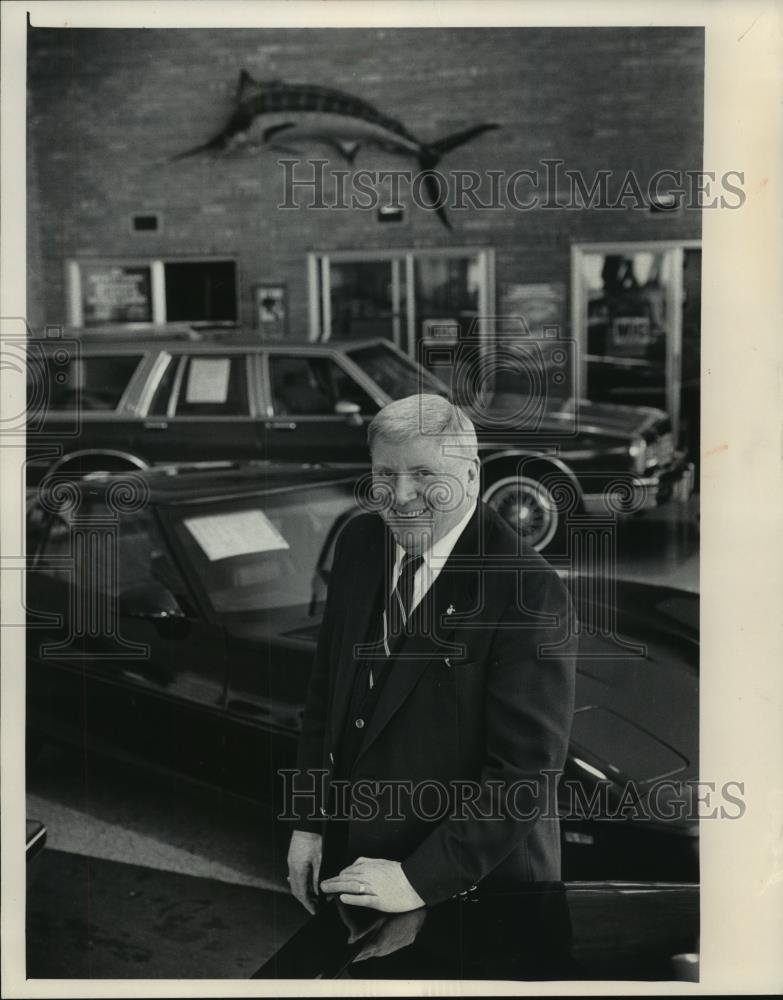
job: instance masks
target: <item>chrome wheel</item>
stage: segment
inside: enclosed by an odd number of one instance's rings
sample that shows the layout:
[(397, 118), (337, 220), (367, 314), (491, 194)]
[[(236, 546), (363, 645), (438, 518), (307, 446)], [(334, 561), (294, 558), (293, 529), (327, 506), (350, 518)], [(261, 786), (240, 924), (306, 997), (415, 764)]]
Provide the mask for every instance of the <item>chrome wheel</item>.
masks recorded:
[(494, 483), (485, 491), (483, 499), (492, 508), (537, 551), (543, 550), (551, 543), (557, 532), (559, 524), (559, 513), (555, 502), (549, 490), (540, 483), (524, 476), (515, 476), (502, 479)]

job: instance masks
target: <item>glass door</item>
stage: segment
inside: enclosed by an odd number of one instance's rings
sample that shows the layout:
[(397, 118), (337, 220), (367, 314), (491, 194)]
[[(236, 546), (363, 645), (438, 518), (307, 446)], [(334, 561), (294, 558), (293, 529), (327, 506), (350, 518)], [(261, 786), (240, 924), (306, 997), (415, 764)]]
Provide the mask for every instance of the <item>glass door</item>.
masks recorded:
[(413, 358), (420, 358), (422, 344), (432, 340), (453, 340), (470, 329), (477, 317), (491, 315), (493, 309), (492, 250), (449, 249), (377, 252), (340, 252), (310, 256), (310, 334), (312, 340), (352, 340), (376, 337), (387, 339)]
[(404, 262), (399, 257), (388, 260), (326, 260), (326, 274), (321, 274), (327, 294), (329, 331), (330, 339), (351, 340), (382, 337), (400, 346), (401, 338), (401, 324), (405, 315), (406, 292)]
[(700, 278), (700, 250), (681, 245), (629, 244), (574, 246), (572, 261), (573, 326), (581, 348), (581, 395), (591, 401), (651, 406), (666, 410), (671, 416), (675, 439), (682, 440), (683, 376), (683, 332), (687, 326), (689, 358), (695, 346), (695, 371), (698, 384), (698, 337), (693, 335), (699, 326)]

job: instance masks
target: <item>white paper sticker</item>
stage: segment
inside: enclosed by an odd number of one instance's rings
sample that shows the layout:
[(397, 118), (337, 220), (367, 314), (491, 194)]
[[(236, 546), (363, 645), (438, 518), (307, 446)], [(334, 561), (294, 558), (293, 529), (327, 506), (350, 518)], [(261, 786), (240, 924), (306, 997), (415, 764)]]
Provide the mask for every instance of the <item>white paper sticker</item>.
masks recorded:
[(290, 549), (289, 544), (260, 509), (247, 510), (186, 519), (184, 523), (211, 562), (240, 555)]
[(227, 402), (231, 359), (229, 358), (193, 358), (190, 364), (186, 392), (186, 402), (195, 404), (210, 403), (221, 404)]

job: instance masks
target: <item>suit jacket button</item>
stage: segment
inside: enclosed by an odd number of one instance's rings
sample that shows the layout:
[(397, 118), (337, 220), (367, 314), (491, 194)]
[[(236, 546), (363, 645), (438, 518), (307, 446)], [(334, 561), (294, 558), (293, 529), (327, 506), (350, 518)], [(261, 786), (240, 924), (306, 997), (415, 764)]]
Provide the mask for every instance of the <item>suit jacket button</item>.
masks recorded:
[(355, 720), (355, 726), (357, 729), (361, 729), (364, 727), (365, 723), (363, 719), (359, 718)]

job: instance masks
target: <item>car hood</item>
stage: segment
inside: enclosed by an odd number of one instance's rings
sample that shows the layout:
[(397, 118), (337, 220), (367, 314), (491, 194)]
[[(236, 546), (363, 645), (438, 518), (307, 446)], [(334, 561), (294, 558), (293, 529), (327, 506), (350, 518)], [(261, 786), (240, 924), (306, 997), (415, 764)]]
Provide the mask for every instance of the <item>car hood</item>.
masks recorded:
[(601, 637), (584, 637), (580, 643), (575, 712), (572, 734), (572, 752), (578, 756), (583, 752), (585, 761), (613, 780), (631, 779), (644, 784), (670, 776), (679, 780), (695, 776), (698, 762), (698, 675), (695, 667), (683, 653), (682, 643), (676, 640), (647, 637), (633, 649), (627, 639)]
[(571, 399), (564, 402), (558, 410), (548, 412), (543, 418), (541, 429), (555, 431), (564, 426), (572, 426), (576, 410), (577, 426), (583, 430), (622, 436), (634, 437), (644, 432), (649, 427), (669, 420), (665, 412), (654, 408), (598, 403), (583, 399), (577, 400)]

